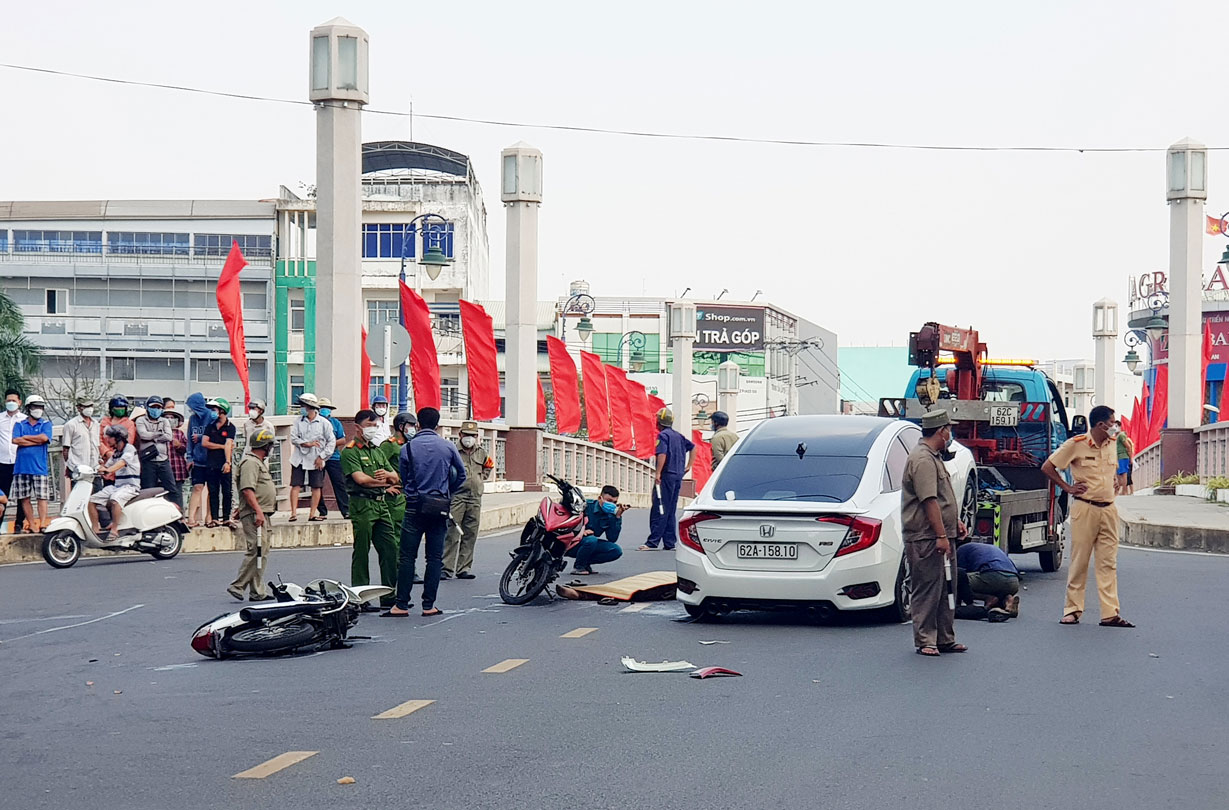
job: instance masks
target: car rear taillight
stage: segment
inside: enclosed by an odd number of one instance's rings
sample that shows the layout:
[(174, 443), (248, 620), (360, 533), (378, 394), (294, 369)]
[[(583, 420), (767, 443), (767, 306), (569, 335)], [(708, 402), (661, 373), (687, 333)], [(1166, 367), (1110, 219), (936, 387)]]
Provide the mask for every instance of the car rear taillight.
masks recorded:
[(849, 516), (840, 516), (824, 516), (816, 519), (820, 522), (844, 526), (848, 529), (846, 535), (838, 548), (835, 556), (841, 556), (863, 550), (872, 546), (879, 540), (882, 523), (879, 519)]
[(719, 515), (712, 513), (701, 512), (686, 517), (679, 522), (679, 538), (683, 545), (702, 554), (706, 553), (695, 528), (698, 523), (709, 520), (718, 519)]

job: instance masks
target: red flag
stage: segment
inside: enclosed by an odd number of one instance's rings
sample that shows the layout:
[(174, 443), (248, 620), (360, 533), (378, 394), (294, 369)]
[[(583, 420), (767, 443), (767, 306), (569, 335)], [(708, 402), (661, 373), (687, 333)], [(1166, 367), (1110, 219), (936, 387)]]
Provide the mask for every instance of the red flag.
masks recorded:
[(402, 281), (400, 285), (400, 296), (405, 328), (411, 337), (410, 368), (416, 410), (426, 407), (439, 409), (441, 405), (441, 392), (440, 373), (430, 319), (430, 312), (424, 299)]
[(535, 375), (537, 383), (536, 421), (536, 423), (544, 426), (547, 422), (547, 407), (544, 389), (541, 381), (540, 376)]
[(361, 370), (360, 409), (368, 409), (370, 406), (370, 387), (372, 363), (367, 351), (366, 344), (368, 336), (368, 332), (365, 325), (361, 327)]
[(631, 453), (634, 449), (634, 438), (632, 424), (632, 404), (626, 384), (627, 380), (625, 371), (614, 366), (606, 365), (606, 375), (610, 407), (611, 425), (614, 449)]
[(1153, 389), (1153, 401), (1145, 447), (1159, 441), (1161, 437), (1161, 432), (1167, 420), (1168, 412), (1168, 387), (1169, 370), (1167, 364), (1158, 366), (1155, 385)]
[(1211, 216), (1206, 216), (1205, 232), (1209, 235), (1217, 235), (1222, 233), (1222, 221), (1218, 218)]
[(581, 351), (581, 361), (585, 395), (585, 407), (589, 438), (592, 442), (604, 442), (610, 438), (610, 424), (606, 374), (599, 356)]
[(692, 440), (695, 447), (693, 454), (693, 463), (692, 472), (697, 494), (703, 489), (711, 476), (712, 470), (712, 453), (711, 444), (703, 439), (702, 430), (692, 430)]
[(638, 381), (626, 380), (631, 400), (635, 439), (635, 456), (646, 460), (655, 454), (657, 429), (653, 410), (650, 404), (645, 386)]
[(1151, 394), (1146, 378), (1142, 382), (1142, 390), (1140, 396), (1140, 418), (1136, 425), (1134, 441), (1137, 451), (1145, 448), (1150, 428), (1150, 420)]
[(473, 418), (482, 421), (494, 420), (500, 416), (500, 396), (496, 346), (494, 338), (493, 321), (482, 306), (463, 300), (459, 300), (471, 404)]
[(216, 286), (216, 298), (218, 307), (229, 336), (231, 357), (244, 390), (244, 403), (250, 402), (249, 368), (246, 350), (242, 307), (241, 286), (239, 276), (241, 271), (247, 264), (236, 241), (233, 240), (230, 251)]
[(1227, 366), (1225, 378), (1222, 383), (1219, 404), (1219, 411), (1217, 414), (1217, 421), (1229, 421), (1229, 366)]
[(555, 403), (556, 425), (557, 432), (563, 434), (579, 432), (581, 424), (581, 415), (577, 369), (563, 342), (554, 336), (547, 336), (546, 341), (548, 351), (550, 372)]
[(1146, 422), (1144, 407), (1139, 397), (1136, 397), (1133, 403), (1132, 411), (1129, 426), (1124, 422), (1123, 428), (1134, 446), (1138, 449), (1141, 440), (1140, 433), (1141, 428)]

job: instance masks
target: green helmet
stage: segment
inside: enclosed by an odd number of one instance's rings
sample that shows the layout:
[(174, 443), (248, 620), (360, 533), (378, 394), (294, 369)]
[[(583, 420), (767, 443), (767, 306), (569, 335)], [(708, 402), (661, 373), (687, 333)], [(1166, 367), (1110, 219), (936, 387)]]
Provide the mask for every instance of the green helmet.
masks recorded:
[(253, 435), (249, 442), (249, 447), (255, 449), (259, 449), (271, 446), (275, 441), (275, 437), (273, 431), (266, 427), (263, 427)]
[(230, 403), (226, 399), (219, 397), (207, 401), (206, 406), (217, 406), (221, 412), (229, 415), (231, 410)]

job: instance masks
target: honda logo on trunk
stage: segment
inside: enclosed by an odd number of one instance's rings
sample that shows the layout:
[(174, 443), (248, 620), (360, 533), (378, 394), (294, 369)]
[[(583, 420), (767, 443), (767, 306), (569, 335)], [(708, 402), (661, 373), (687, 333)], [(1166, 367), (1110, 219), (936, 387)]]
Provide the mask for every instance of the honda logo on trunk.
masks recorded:
[(774, 536), (775, 532), (775, 526), (770, 524), (761, 524), (759, 528), (759, 533), (762, 538), (770, 538)]

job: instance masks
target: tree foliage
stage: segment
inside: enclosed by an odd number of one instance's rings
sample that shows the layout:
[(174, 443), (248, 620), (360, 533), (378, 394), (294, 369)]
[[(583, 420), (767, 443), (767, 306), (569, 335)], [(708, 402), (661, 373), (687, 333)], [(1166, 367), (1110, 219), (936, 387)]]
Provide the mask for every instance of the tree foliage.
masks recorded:
[(41, 364), (42, 354), (40, 347), (24, 334), (24, 317), (19, 307), (8, 294), (0, 289), (0, 386), (5, 390), (12, 388), (20, 391), (27, 396), (31, 391), (30, 377), (38, 372)]

